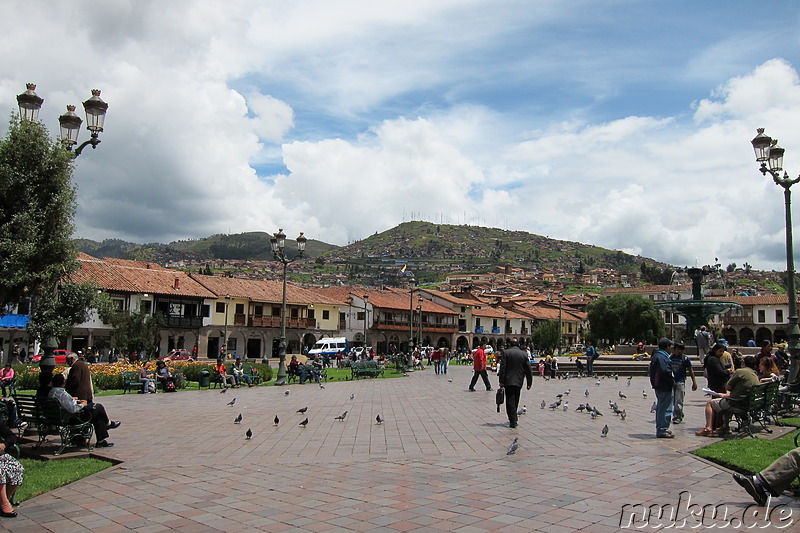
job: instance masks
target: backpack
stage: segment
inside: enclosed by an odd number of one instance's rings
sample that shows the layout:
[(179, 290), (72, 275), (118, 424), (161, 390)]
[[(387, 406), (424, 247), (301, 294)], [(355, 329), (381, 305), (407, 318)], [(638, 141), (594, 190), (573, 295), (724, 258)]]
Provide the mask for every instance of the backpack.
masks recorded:
[(175, 392), (176, 390), (176, 386), (174, 381), (167, 381), (165, 385), (165, 392)]

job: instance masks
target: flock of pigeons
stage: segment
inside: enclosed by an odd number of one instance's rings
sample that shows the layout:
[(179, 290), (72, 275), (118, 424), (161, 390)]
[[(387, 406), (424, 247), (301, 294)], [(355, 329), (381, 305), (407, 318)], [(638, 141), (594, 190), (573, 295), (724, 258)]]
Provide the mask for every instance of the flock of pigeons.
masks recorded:
[[(349, 410), (345, 410), (341, 415), (334, 417), (334, 421), (344, 421), (348, 414)], [(234, 419), (234, 424), (241, 424), (244, 415), (240, 412)], [(307, 427), (310, 419), (306, 416), (298, 425), (303, 428)], [(253, 435), (252, 428), (248, 428), (245, 434), (245, 439), (248, 440), (252, 439)], [(309, 406), (296, 410), (297, 414), (306, 415)], [(384, 420), (380, 414), (378, 414), (375, 419), (377, 425), (383, 424)], [(273, 420), (273, 425), (277, 427), (280, 423), (280, 417), (276, 414)], [(236, 402), (236, 398), (234, 398), (229, 402), (227, 402), (226, 406), (234, 406)], [(284, 396), (289, 396), (290, 390), (288, 389), (284, 391)], [(355, 399), (355, 394), (351, 394), (349, 398), (351, 401)], [(224, 389), (220, 392), (223, 393), (228, 389)]]
[[(549, 403), (543, 399), (540, 404), (540, 409), (544, 410), (548, 408), (552, 411), (560, 410), (565, 412), (570, 409), (569, 402), (567, 398), (571, 393), (571, 388), (564, 392), (556, 395), (556, 402)], [(587, 400), (590, 395), (590, 390), (586, 388), (583, 394), (587, 401), (579, 404), (575, 411), (589, 414), (593, 420), (603, 416), (602, 412), (595, 406), (590, 405)], [(617, 401), (608, 400), (610, 410), (623, 421), (627, 418), (627, 413), (625, 408), (621, 409)], [(507, 455), (511, 455), (515, 453), (519, 447), (518, 437), (515, 437), (512, 443), (507, 450)], [(605, 424), (601, 430), (601, 437), (607, 437), (610, 431), (608, 424)], [(524, 405), (517, 410), (517, 415), (521, 416), (527, 413), (527, 407)], [(627, 395), (620, 390), (618, 393), (619, 400), (623, 400), (627, 399)], [(610, 374), (602, 378), (620, 379), (618, 374)], [(643, 399), (647, 399), (648, 395), (646, 390), (642, 390), (642, 395)], [(632, 376), (627, 378), (627, 386), (631, 386)], [(601, 383), (600, 378), (597, 378), (595, 383), (598, 387)], [(651, 413), (655, 412), (656, 402), (651, 408)]]

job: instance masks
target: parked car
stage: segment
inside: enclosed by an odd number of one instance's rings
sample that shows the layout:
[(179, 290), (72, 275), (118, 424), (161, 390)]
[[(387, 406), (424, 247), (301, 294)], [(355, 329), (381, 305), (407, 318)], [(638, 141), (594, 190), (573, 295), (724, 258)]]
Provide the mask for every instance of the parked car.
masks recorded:
[[(66, 364), (67, 355), (74, 353), (64, 349), (55, 349), (53, 353), (55, 360), (55, 365), (62, 365)], [(39, 354), (32, 357), (30, 361), (37, 363), (41, 361), (43, 354)]]
[(159, 358), (158, 360), (169, 361), (193, 360), (192, 354), (189, 351), (185, 350), (176, 349), (169, 352), (169, 354), (165, 356)]

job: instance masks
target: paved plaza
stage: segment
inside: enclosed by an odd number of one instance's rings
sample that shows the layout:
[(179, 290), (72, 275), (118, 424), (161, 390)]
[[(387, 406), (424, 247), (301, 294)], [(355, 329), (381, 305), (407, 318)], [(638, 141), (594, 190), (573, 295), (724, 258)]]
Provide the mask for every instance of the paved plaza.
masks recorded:
[[(764, 516), (753, 514), (752, 499), (732, 480), (729, 472), (686, 453), (713, 440), (693, 435), (701, 426), (705, 398), (700, 391), (687, 393), (687, 423), (673, 427), (676, 439), (655, 439), (651, 407), (654, 397), (646, 378), (602, 379), (542, 380), (536, 376), (532, 390), (521, 394), (528, 411), (515, 429), (509, 429), (503, 408), (498, 415), (492, 391), (467, 392), (472, 367), (451, 365), (447, 375), (436, 376), (432, 368), (395, 379), (328, 382), (323, 390), (314, 384), (245, 389), (188, 391), (175, 394), (113, 396), (100, 398), (114, 420), (123, 420), (122, 427), (112, 432), (113, 448), (96, 451), (121, 463), (96, 475), (22, 503), (17, 519), (0, 521), (0, 526), (19, 532), (214, 531), (456, 531), (466, 533), (493, 531), (522, 532), (621, 531), (636, 509), (640, 511), (628, 529), (652, 531), (672, 524), (672, 529), (698, 530), (700, 506), (717, 505), (716, 527), (733, 522), (725, 530), (743, 530)], [(774, 501), (773, 525), (779, 512), (790, 515), (785, 530), (799, 531), (800, 501), (784, 496)], [(660, 524), (654, 513), (646, 525), (641, 521), (642, 507), (623, 513), (624, 504), (678, 508), (671, 524), (668, 512)], [(570, 388), (569, 411), (540, 409), (541, 400), (550, 403)], [(593, 404), (605, 415), (594, 420), (574, 409), (586, 400)], [(614, 400), (629, 414), (624, 422), (610, 412), (608, 401)], [(521, 446), (513, 456), (505, 451), (516, 435)], [(600, 435), (604, 423), (610, 427), (608, 438)], [(252, 428), (252, 440), (245, 440), (246, 429)], [(298, 425), (305, 416), (310, 420), (305, 428)], [(344, 422), (333, 419), (347, 410)], [(242, 425), (232, 423), (241, 412)], [(295, 412), (308, 406), (306, 416)], [(376, 425), (376, 414), (386, 421)]]

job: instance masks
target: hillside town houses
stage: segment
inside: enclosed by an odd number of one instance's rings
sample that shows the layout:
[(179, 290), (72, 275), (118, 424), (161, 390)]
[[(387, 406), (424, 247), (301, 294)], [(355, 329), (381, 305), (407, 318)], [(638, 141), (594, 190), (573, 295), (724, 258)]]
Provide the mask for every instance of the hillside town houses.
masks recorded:
[[(582, 344), (589, 327), (585, 308), (593, 298), (621, 293), (639, 294), (655, 301), (691, 298), (691, 284), (629, 286), (637, 282), (634, 277), (622, 276), (609, 269), (598, 269), (582, 274), (579, 280), (582, 285), (606, 287), (587, 294), (568, 294), (563, 283), (565, 272), (527, 274), (522, 270), (503, 267), (490, 274), (454, 274), (437, 290), (415, 286), (412, 277), (406, 287), (363, 287), (344, 285), (310, 288), (287, 283), (286, 333), (288, 353), (301, 353), (323, 337), (347, 337), (353, 346), (372, 346), (379, 355), (407, 351), (412, 346), (443, 346), (455, 351), (471, 350), (483, 343), (502, 348), (512, 337), (530, 343), (536, 326), (549, 320), (560, 323), (562, 349)], [(176, 348), (195, 352), (199, 358), (213, 358), (221, 354), (266, 360), (277, 356), (281, 321), (282, 283), (276, 280), (197, 274), (148, 262), (108, 258), (100, 259), (81, 253), (78, 258), (80, 267), (71, 276), (75, 282), (90, 282), (109, 295), (117, 312), (160, 313), (165, 320), (157, 353), (148, 356), (164, 355)], [(725, 292), (706, 296), (740, 303), (742, 308), (715, 318), (711, 326), (732, 344), (744, 344), (749, 340), (785, 340), (789, 305), (785, 295), (743, 296)], [(114, 348), (113, 329), (93, 312), (89, 321), (74, 326), (69, 336), (61, 341), (61, 347), (74, 351), (92, 350), (103, 356)], [(0, 339), (5, 350), (16, 344), (33, 354), (38, 348), (28, 341), (26, 330), (28, 308), (25, 302), (8, 308), (0, 319)], [(665, 325), (671, 337), (685, 335), (683, 317), (664, 312)]]

